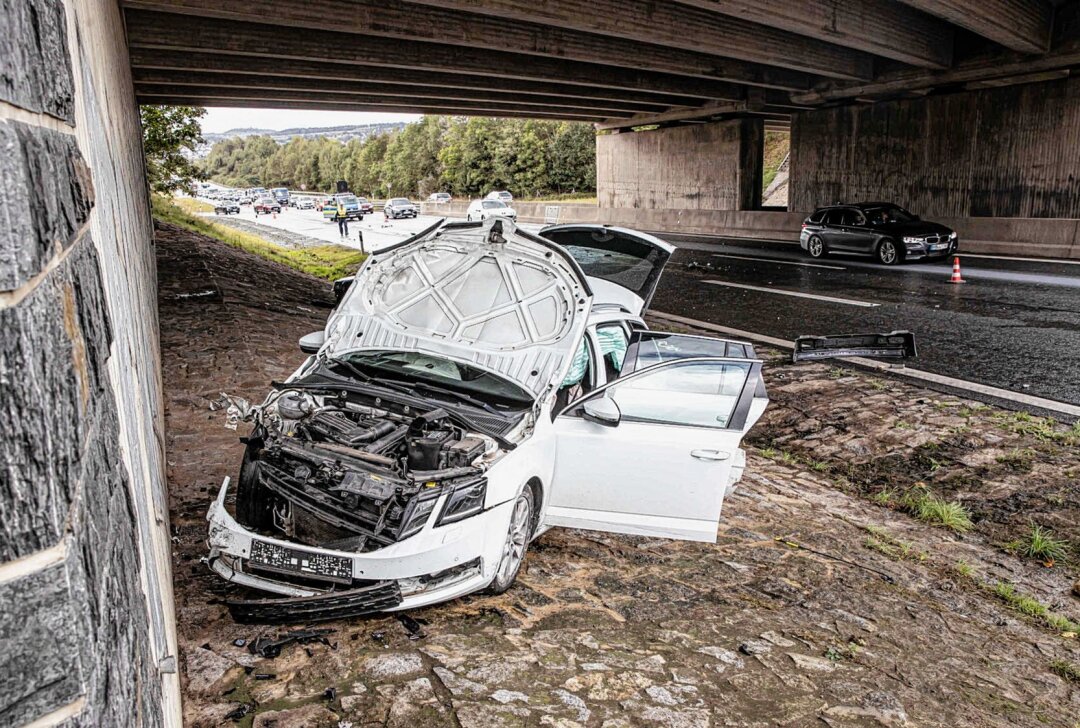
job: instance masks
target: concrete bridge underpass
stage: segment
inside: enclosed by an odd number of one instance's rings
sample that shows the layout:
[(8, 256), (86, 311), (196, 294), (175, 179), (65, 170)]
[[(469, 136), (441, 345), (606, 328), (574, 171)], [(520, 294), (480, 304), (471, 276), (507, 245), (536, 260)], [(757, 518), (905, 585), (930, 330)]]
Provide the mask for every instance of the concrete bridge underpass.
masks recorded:
[[(597, 124), (599, 206), (593, 219), (654, 229), (774, 238), (790, 235), (808, 209), (837, 200), (887, 199), (956, 227), (968, 249), (1080, 258), (1080, 82), (1070, 74), (1080, 62), (1079, 3), (1044, 0), (692, 0), (543, 0), (337, 0), (242, 2), (215, 0), (11, 0), (0, 25), (0, 129), (6, 217), (0, 233), (0, 448), (4, 452), (0, 492), (0, 721), (3, 725), (180, 725), (180, 692), (171, 582), (152, 228), (142, 160), (138, 103), (382, 111), (569, 119)], [(761, 210), (762, 141), (766, 129), (791, 132), (789, 210)]]

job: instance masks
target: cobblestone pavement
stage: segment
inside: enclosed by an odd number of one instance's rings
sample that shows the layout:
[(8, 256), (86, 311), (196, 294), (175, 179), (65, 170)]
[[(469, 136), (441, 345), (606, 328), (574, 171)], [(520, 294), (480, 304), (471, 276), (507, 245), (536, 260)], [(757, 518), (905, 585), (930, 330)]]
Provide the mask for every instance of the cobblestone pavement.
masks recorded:
[[(283, 378), (303, 359), (295, 341), (324, 323), (330, 293), (328, 284), (172, 227), (158, 232), (163, 372), (167, 399), (166, 430), (186, 723), (194, 727), (238, 724), (282, 728), (302, 726), (590, 726), (1069, 726), (1080, 720), (1080, 687), (1064, 678), (1062, 665), (1080, 663), (1080, 648), (1047, 613), (1080, 620), (1075, 554), (1051, 568), (1013, 552), (1032, 520), (1078, 542), (1076, 445), (1066, 429), (822, 364), (791, 366), (767, 351), (766, 379), (774, 402), (755, 432), (745, 478), (725, 506), (715, 546), (555, 529), (534, 542), (517, 585), (500, 597), (476, 596), (413, 612), (420, 634), (392, 616), (333, 623), (329, 644), (290, 645), (275, 659), (258, 658), (234, 642), (284, 630), (235, 625), (216, 599), (231, 590), (203, 566), (206, 509), (222, 478), (237, 471), (242, 448), (211, 405), (221, 391), (261, 400), (270, 381)], [(918, 484), (969, 507), (975, 527), (962, 535), (911, 517), (905, 496)], [(1014, 610), (991, 585), (1002, 580), (1051, 611)]]

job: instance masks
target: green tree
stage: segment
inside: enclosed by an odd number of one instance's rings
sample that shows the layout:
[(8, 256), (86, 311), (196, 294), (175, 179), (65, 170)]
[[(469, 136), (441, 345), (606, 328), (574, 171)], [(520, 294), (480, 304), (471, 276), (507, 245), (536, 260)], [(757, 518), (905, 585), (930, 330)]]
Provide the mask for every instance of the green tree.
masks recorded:
[(143, 131), (143, 144), (148, 184), (153, 191), (166, 194), (179, 190), (192, 193), (194, 181), (202, 178), (201, 171), (192, 161), (197, 146), (203, 142), (200, 119), (206, 114), (205, 108), (189, 106), (141, 106), (140, 113)]
[(344, 144), (330, 138), (294, 138), (282, 145), (265, 136), (227, 139), (216, 144), (201, 165), (207, 177), (228, 186), (284, 186), (322, 192), (333, 190), (337, 180), (345, 179), (355, 193), (381, 199), (389, 194), (422, 197), (436, 191), (448, 191), (458, 196), (480, 196), (494, 189), (509, 189), (519, 197), (571, 192), (587, 193), (595, 190), (595, 131), (587, 124), (538, 120), (428, 116), (397, 131), (372, 136), (362, 141), (354, 139)]

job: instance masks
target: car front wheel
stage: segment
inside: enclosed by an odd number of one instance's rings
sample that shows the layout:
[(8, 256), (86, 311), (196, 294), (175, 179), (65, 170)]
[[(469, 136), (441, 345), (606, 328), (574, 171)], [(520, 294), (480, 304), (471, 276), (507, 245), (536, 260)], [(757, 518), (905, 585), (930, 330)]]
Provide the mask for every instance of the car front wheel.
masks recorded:
[(504, 544), (501, 558), (494, 577), (488, 589), (490, 593), (501, 594), (508, 590), (514, 582), (520, 570), (532, 535), (535, 506), (535, 497), (532, 487), (527, 485), (515, 501), (512, 510), (509, 528)]
[(820, 258), (824, 256), (826, 252), (824, 241), (818, 235), (814, 235), (809, 238), (807, 245), (807, 251), (812, 258)]
[(900, 254), (895, 242), (890, 239), (884, 239), (878, 243), (877, 252), (878, 261), (885, 265), (893, 265), (899, 262), (900, 258)]

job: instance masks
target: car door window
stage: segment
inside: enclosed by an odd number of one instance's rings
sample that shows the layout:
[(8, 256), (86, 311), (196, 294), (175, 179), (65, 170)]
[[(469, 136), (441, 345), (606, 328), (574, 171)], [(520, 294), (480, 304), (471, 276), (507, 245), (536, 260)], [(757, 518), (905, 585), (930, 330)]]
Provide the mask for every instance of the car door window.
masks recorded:
[(682, 359), (706, 357), (755, 359), (756, 355), (752, 345), (740, 342), (701, 336), (644, 330), (634, 332), (626, 356), (626, 362), (622, 372), (637, 371), (662, 363)]
[(552, 419), (564, 409), (569, 402), (576, 400), (593, 390), (596, 385), (596, 358), (589, 336), (584, 336), (567, 373), (556, 394), (556, 399), (552, 411)]
[(596, 335), (605, 374), (605, 381), (612, 381), (617, 378), (622, 371), (629, 342), (629, 337), (625, 328), (620, 323), (609, 323), (596, 326)]
[(859, 211), (852, 209), (844, 210), (843, 217), (843, 225), (848, 226), (862, 226), (865, 222), (863, 217)]
[(682, 364), (664, 367), (615, 384), (607, 390), (607, 395), (618, 405), (623, 421), (678, 425), (723, 429), (728, 427), (751, 370), (750, 362), (702, 362), (688, 361)]
[(836, 209), (834, 210), (829, 210), (826, 214), (824, 220), (827, 225), (837, 226), (843, 224), (844, 216), (844, 211)]

